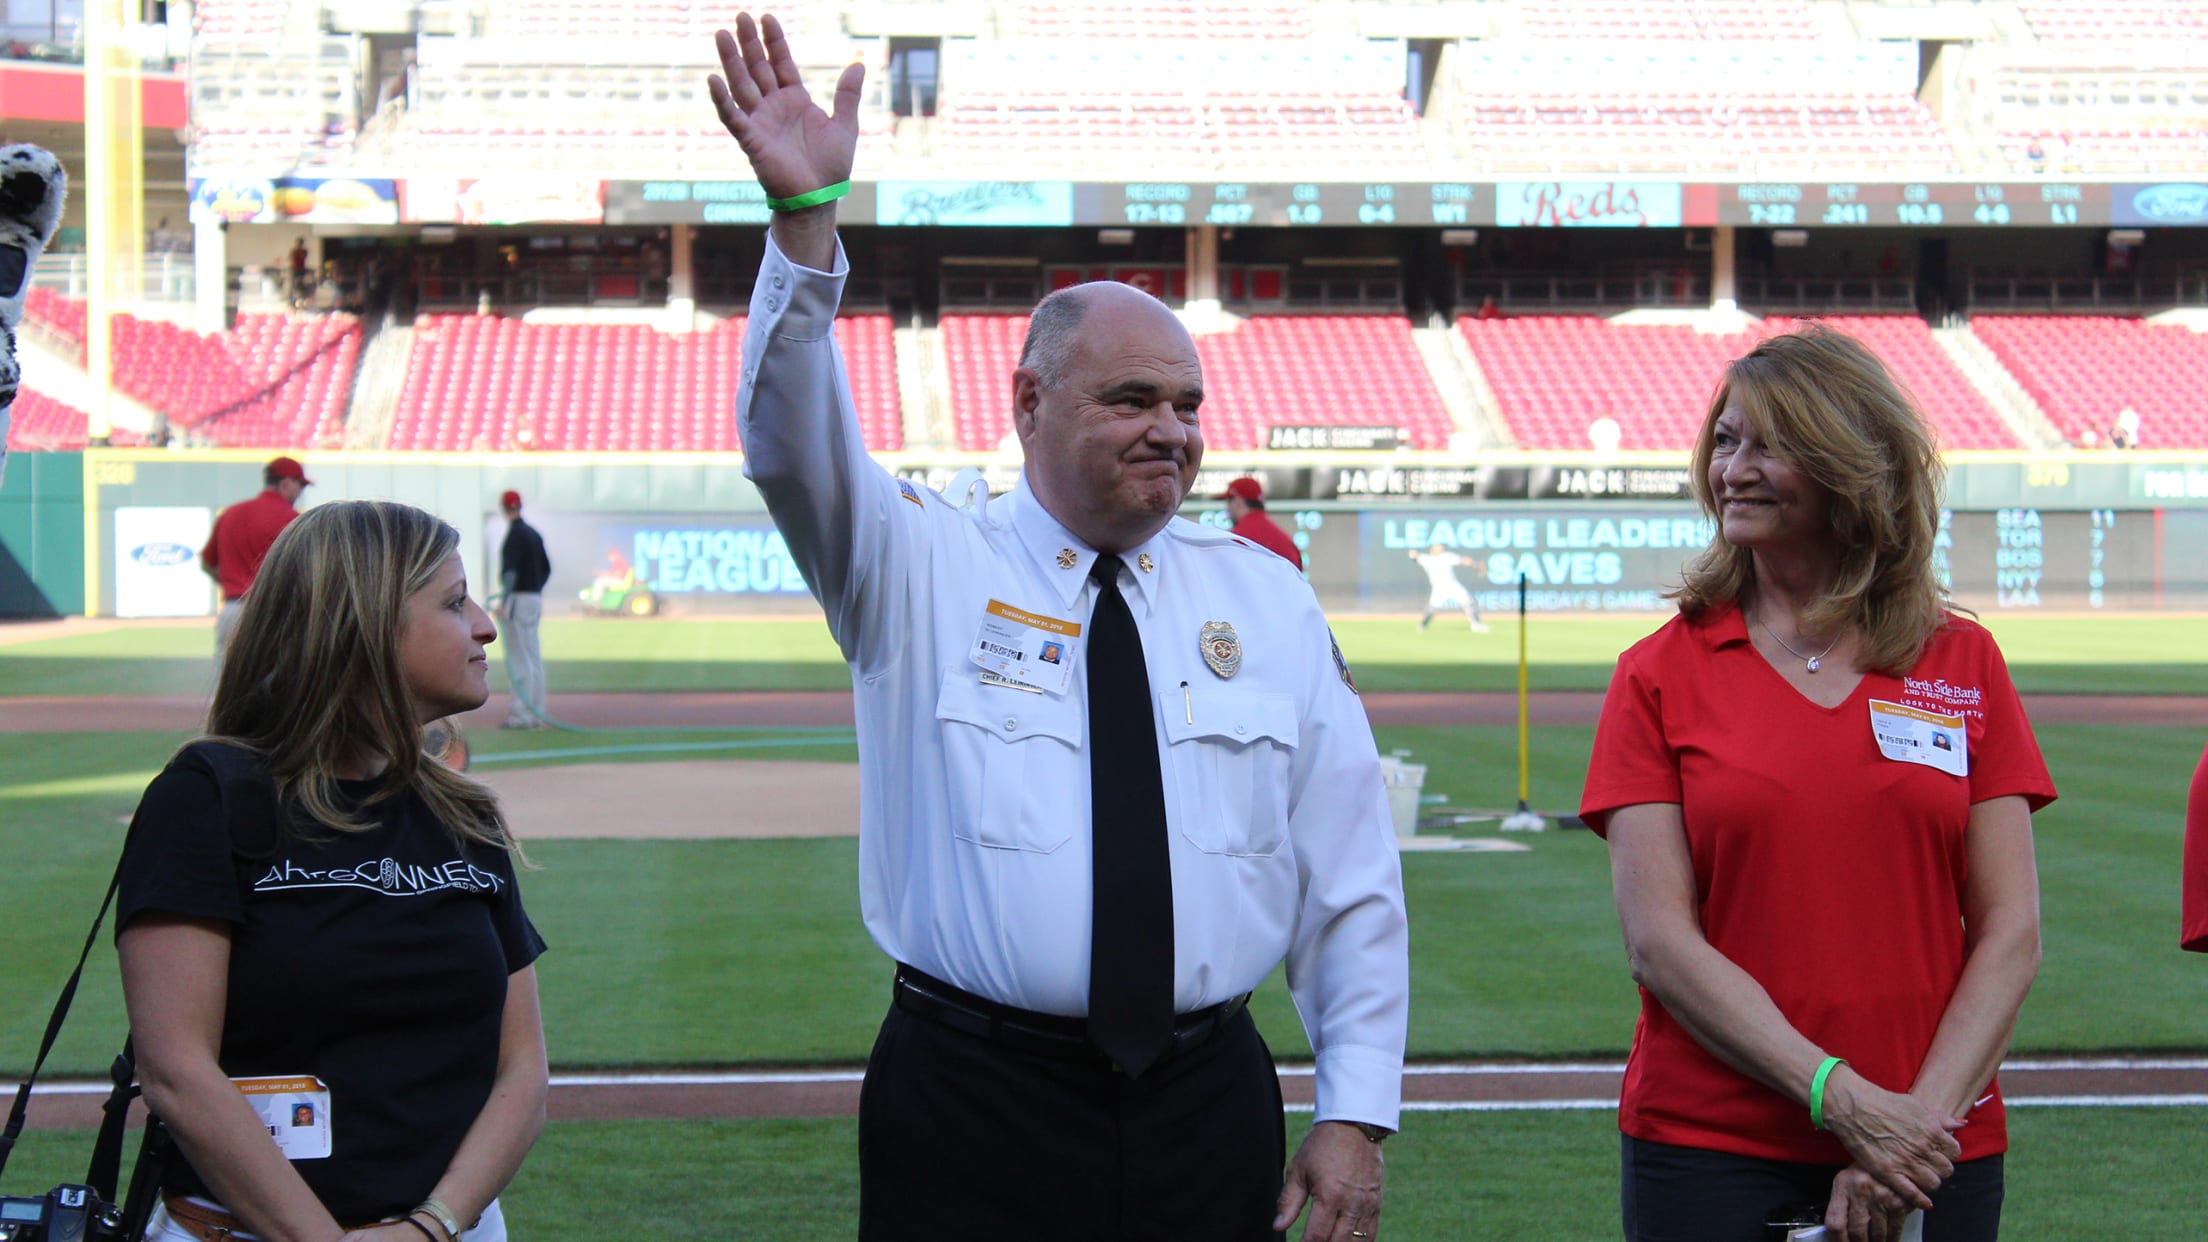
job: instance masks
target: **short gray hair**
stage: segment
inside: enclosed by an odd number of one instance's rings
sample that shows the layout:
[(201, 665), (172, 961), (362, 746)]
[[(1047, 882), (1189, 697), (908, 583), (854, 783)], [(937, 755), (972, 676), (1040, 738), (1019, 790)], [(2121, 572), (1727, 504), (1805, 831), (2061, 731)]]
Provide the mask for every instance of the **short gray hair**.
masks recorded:
[(1032, 312), (1019, 359), (1019, 366), (1033, 370), (1044, 387), (1055, 388), (1062, 382), (1073, 358), (1079, 328), (1086, 314), (1086, 297), (1080, 296), (1083, 285), (1074, 285), (1054, 292), (1043, 299)]

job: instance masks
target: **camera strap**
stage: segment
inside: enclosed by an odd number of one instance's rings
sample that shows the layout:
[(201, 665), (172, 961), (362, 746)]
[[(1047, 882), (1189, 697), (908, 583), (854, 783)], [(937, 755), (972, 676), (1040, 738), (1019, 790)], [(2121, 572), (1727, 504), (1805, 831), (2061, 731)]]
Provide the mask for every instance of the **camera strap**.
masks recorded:
[[(119, 887), (122, 863), (118, 860), (117, 868), (86, 938), (76, 965), (62, 989), (46, 1026), (31, 1072), (19, 1086), (4, 1129), (0, 1131), (0, 1171), (4, 1167), (26, 1122), (28, 1103), (34, 1083), (57, 1038), (80, 983), (82, 972)], [(96, 1183), (90, 1183), (106, 1197), (112, 1189), (114, 1175), (111, 1170), (105, 1188)], [(121, 1134), (118, 1126), (116, 1140), (119, 1148)]]

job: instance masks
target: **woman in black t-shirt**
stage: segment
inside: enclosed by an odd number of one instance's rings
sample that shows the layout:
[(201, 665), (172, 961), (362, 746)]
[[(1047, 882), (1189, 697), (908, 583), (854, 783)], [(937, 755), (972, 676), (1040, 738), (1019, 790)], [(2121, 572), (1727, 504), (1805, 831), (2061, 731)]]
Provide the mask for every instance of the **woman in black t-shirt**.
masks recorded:
[(308, 509), (273, 544), (221, 668), (206, 736), (185, 747), (145, 792), (125, 847), (116, 945), (148, 1105), (173, 1131), (183, 1159), (172, 1162), (148, 1238), (163, 1242), (250, 1236), (277, 1242), (504, 1242), (498, 1198), (542, 1128), (548, 1079), (533, 961), (544, 949), (515, 888), (514, 843), (490, 789), (422, 754), (424, 726), (485, 702), (491, 619), (468, 595), (455, 529), (410, 505), (343, 501)]

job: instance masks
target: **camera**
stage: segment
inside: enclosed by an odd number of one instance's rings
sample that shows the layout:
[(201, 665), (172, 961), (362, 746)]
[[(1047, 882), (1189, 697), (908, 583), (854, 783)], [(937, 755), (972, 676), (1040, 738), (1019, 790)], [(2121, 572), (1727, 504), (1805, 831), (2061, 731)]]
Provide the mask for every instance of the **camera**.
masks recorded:
[(67, 1184), (58, 1186), (42, 1197), (0, 1196), (0, 1242), (118, 1242), (122, 1237), (120, 1209), (103, 1201), (91, 1187)]

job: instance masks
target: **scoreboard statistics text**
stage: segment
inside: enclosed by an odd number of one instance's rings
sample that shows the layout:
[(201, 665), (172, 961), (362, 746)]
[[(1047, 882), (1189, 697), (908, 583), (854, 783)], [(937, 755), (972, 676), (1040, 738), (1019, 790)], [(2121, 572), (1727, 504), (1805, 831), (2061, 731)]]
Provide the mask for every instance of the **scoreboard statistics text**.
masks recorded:
[(1716, 223), (1777, 227), (1920, 226), (2105, 226), (2111, 223), (2111, 185), (2051, 182), (2021, 183), (1750, 183), (1721, 187)]
[[(1954, 228), (2208, 226), (2208, 181), (2137, 184), (2043, 180), (1988, 182), (1749, 182), (1716, 184), (1612, 179), (1472, 182), (1320, 181), (1166, 181), (1127, 182), (892, 180), (857, 183), (840, 210), (847, 220), (895, 227), (1388, 227), (1643, 228), (1733, 226), (1785, 228)], [(770, 218), (763, 192), (751, 181), (609, 181), (604, 184), (604, 217), (608, 224), (759, 224)]]

